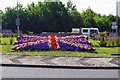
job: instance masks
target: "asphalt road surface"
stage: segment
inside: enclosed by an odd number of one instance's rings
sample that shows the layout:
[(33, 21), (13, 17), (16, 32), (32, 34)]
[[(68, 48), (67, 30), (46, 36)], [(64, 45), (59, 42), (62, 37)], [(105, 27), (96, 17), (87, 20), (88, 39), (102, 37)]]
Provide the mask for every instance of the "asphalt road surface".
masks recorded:
[(113, 70), (115, 69), (111, 70), (107, 70), (103, 69), (104, 70), (96, 69), (60, 69), (44, 68), (33, 68), (17, 67), (2, 67), (2, 78), (118, 78), (118, 70)]

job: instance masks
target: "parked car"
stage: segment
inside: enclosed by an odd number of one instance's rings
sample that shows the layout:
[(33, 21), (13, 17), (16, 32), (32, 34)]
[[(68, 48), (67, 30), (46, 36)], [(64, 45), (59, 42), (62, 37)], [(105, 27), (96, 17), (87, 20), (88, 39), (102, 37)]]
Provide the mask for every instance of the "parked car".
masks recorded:
[(97, 28), (81, 28), (81, 32), (83, 35), (87, 35), (89, 39), (90, 38), (93, 37), (95, 34), (95, 36), (98, 35), (99, 35), (99, 29)]

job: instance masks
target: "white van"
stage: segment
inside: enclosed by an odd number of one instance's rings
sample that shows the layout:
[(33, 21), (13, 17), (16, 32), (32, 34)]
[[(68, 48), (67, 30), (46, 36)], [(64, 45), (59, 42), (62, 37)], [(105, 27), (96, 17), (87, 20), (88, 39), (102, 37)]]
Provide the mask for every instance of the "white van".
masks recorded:
[(97, 28), (81, 28), (81, 32), (83, 35), (87, 35), (89, 39), (91, 36), (91, 34), (99, 34), (99, 29)]

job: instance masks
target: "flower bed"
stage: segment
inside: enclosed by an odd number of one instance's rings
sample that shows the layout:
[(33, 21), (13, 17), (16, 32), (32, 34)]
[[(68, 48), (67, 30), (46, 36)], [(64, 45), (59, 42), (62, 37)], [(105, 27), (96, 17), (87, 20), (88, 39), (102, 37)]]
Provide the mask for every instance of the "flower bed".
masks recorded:
[(21, 36), (17, 38), (17, 40), (12, 49), (12, 50), (16, 51), (14, 50), (71, 50), (86, 51), (93, 51), (95, 50), (91, 44), (91, 43), (88, 42), (87, 37), (83, 35), (79, 36), (74, 36), (76, 35), (70, 36), (59, 36), (59, 37), (55, 35), (51, 34), (52, 35), (44, 36)]

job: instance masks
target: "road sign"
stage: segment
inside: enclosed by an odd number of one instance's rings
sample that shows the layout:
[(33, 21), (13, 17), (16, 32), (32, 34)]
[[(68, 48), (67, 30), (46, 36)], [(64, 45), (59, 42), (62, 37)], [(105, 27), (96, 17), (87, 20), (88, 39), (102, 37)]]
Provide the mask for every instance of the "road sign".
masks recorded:
[(116, 22), (112, 22), (112, 26), (116, 26), (117, 23)]
[(112, 22), (112, 27), (111, 25), (112, 29), (117, 29), (117, 23), (116, 22)]
[(20, 24), (20, 18), (16, 18), (16, 26), (19, 26)]
[(117, 26), (112, 26), (112, 29), (117, 29)]

